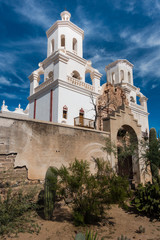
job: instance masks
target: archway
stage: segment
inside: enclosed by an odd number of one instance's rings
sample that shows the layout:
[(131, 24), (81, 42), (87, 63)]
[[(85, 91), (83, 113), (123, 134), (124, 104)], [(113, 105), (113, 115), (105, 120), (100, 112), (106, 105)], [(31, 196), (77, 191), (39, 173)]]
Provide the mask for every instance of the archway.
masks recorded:
[(121, 177), (126, 177), (129, 181), (132, 187), (136, 180), (137, 180), (135, 176), (136, 176), (139, 171), (138, 154), (138, 139), (136, 134), (134, 130), (131, 126), (127, 125), (124, 125), (118, 130), (117, 135), (117, 154), (118, 158), (117, 169), (118, 175), (123, 176)]

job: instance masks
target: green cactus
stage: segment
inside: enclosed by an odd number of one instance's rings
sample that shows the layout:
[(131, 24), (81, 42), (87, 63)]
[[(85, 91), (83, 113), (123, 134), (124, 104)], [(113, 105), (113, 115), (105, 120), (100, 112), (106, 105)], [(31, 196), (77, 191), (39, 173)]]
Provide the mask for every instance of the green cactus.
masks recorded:
[(46, 220), (51, 220), (52, 218), (53, 210), (55, 206), (56, 191), (57, 185), (57, 172), (56, 168), (52, 167), (49, 167), (46, 173), (45, 179), (44, 192), (44, 215)]
[(82, 233), (78, 233), (75, 238), (75, 240), (85, 240), (85, 235)]
[[(75, 240), (98, 240), (97, 231), (94, 235), (94, 232), (90, 230), (89, 231), (87, 230), (85, 234), (85, 235), (82, 233), (78, 233), (75, 238)], [(102, 240), (104, 238), (100, 239)]]
[(131, 240), (125, 236), (121, 235), (121, 237), (118, 237), (117, 240)]
[(94, 235), (94, 231), (93, 233), (90, 229), (90, 231), (86, 231), (86, 238), (84, 239), (89, 240), (98, 240), (97, 233), (97, 231)]

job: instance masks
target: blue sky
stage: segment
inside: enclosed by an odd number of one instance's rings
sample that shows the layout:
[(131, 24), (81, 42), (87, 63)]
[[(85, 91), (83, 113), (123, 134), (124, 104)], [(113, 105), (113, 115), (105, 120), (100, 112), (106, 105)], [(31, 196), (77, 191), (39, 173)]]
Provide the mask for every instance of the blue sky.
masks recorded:
[(58, 1), (50, 0), (0, 0), (0, 95), (0, 105), (4, 99), (10, 110), (14, 110), (20, 102), (24, 109), (28, 103), (27, 98), (29, 94), (29, 82), (28, 77), (34, 70), (38, 68), (38, 63), (46, 58), (47, 50), (47, 42), (46, 31), (56, 20), (60, 20), (60, 13), (66, 8), (71, 14), (71, 21), (83, 29), (85, 34), (84, 41), (84, 58), (92, 61), (94, 67), (98, 69), (103, 74), (102, 83), (106, 82), (105, 66), (118, 59), (128, 59), (134, 66), (134, 84), (141, 89), (142, 93), (149, 98), (148, 103), (149, 119), (150, 127), (155, 127), (158, 131), (160, 128), (160, 0), (105, 0), (93, 1), (87, 0), (83, 1), (79, 0)]

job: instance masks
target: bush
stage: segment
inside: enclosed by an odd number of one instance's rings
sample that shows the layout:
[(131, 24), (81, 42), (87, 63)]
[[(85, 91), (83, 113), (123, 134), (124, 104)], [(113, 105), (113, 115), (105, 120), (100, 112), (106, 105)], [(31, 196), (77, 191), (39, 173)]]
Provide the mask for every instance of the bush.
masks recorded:
[(89, 167), (89, 163), (83, 160), (79, 161), (76, 158), (75, 162), (71, 163), (69, 167), (67, 168), (63, 166), (58, 170), (59, 180), (59, 194), (64, 197), (64, 199), (67, 203), (71, 203), (75, 225), (82, 225), (96, 221), (102, 217), (104, 213), (106, 208), (112, 203), (119, 203), (124, 201), (127, 196), (128, 187), (128, 183), (120, 177), (116, 176), (115, 174), (107, 162), (101, 159), (94, 159), (96, 166), (96, 170), (95, 174), (91, 174)]
[(35, 195), (35, 191), (34, 190), (24, 194), (21, 190), (17, 193), (12, 193), (9, 189), (6, 199), (2, 202), (0, 199), (0, 235), (2, 235), (12, 233), (17, 234), (18, 232), (22, 232), (26, 231), (30, 232), (39, 231), (40, 230), (38, 225), (34, 224), (33, 225), (33, 221), (30, 220), (30, 213), (31, 211), (36, 209), (37, 207), (34, 201), (33, 200)]
[(145, 186), (139, 185), (135, 192), (135, 196), (133, 200), (132, 199), (132, 204), (137, 211), (146, 215), (149, 217), (154, 218), (160, 218), (160, 184), (157, 183), (153, 184), (152, 184), (148, 182)]

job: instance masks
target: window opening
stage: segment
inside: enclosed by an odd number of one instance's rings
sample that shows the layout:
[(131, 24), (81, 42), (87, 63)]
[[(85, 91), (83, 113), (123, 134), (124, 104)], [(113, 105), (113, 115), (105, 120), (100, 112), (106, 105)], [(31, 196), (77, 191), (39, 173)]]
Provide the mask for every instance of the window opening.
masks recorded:
[(63, 118), (66, 119), (67, 119), (67, 114), (68, 110), (67, 106), (64, 106), (63, 109)]
[(131, 83), (131, 75), (129, 71), (128, 74), (128, 82)]
[(122, 69), (120, 72), (120, 77), (121, 81), (124, 81), (124, 71)]
[(61, 35), (61, 47), (65, 47), (65, 35)]
[(54, 51), (54, 39), (52, 39), (52, 54)]
[(77, 52), (77, 41), (74, 37), (73, 40), (73, 51)]
[(81, 108), (79, 114), (79, 121), (80, 125), (82, 125), (83, 127), (84, 123), (84, 112), (83, 108)]

